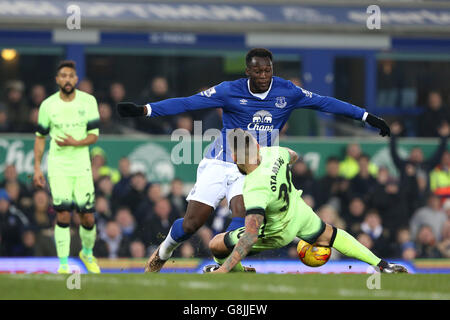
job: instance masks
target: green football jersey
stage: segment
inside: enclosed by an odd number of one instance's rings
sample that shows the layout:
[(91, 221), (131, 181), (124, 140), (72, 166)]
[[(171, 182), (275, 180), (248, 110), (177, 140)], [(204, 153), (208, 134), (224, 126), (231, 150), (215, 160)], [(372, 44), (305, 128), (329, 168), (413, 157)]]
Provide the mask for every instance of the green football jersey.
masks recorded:
[(75, 147), (71, 146), (65, 146), (61, 147), (56, 144), (55, 139), (66, 135), (70, 135), (77, 140), (82, 140), (89, 134), (99, 135), (99, 117), (98, 106), (95, 97), (79, 90), (75, 90), (75, 97), (71, 102), (66, 102), (61, 99), (59, 91), (52, 95), (42, 102), (39, 111), (37, 136), (45, 136), (49, 134), (51, 139), (48, 160), (48, 176), (62, 175), (69, 176), (77, 176), (91, 174), (91, 165), (88, 146)]
[(289, 166), (290, 156), (287, 148), (277, 147), (260, 147), (261, 162), (258, 168), (246, 176), (244, 182), (243, 195), (245, 207), (248, 213), (260, 213), (264, 210), (265, 221), (260, 231), (260, 237), (271, 241), (283, 243), (285, 234), (289, 227), (298, 227), (290, 225), (295, 210), (290, 210), (290, 204), (295, 201), (294, 197), (300, 198), (301, 191), (294, 188), (291, 179), (291, 172)]

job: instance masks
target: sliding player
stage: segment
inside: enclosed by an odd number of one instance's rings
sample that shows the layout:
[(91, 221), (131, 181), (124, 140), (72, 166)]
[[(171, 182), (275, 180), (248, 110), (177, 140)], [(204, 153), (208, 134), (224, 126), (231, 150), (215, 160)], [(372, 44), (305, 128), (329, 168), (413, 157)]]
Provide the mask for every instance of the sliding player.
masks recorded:
[(146, 271), (158, 272), (179, 245), (190, 237), (203, 225), (222, 199), (226, 196), (232, 213), (232, 221), (226, 230), (231, 231), (243, 226), (245, 213), (242, 196), (243, 176), (232, 161), (230, 153), (227, 147), (225, 130), (238, 127), (247, 130), (252, 131), (260, 144), (270, 146), (277, 138), (279, 132), (284, 126), (293, 110), (297, 108), (307, 108), (344, 116), (366, 122), (379, 129), (382, 136), (390, 135), (390, 130), (385, 121), (356, 106), (336, 99), (315, 94), (296, 86), (292, 82), (273, 76), (272, 53), (265, 49), (258, 48), (248, 51), (246, 58), (246, 78), (224, 82), (198, 94), (189, 97), (169, 99), (145, 105), (138, 105), (128, 102), (118, 103), (118, 112), (123, 117), (154, 117), (172, 115), (188, 111), (210, 108), (223, 108), (223, 124), (222, 135), (212, 143), (206, 156), (199, 164), (196, 183), (187, 198), (188, 205), (185, 217), (175, 221), (168, 235), (158, 248), (150, 257), (146, 266)]
[(203, 271), (208, 272), (224, 273), (232, 271), (243, 271), (241, 261), (249, 254), (271, 249), (276, 249), (287, 245), (293, 241), (296, 236), (309, 243), (332, 247), (348, 257), (355, 258), (377, 267), (384, 273), (398, 273), (407, 272), (406, 268), (400, 265), (389, 263), (379, 258), (345, 231), (324, 223), (306, 203), (301, 198), (302, 191), (295, 189), (292, 183), (289, 165), (295, 162), (298, 157), (294, 151), (280, 147), (260, 147), (251, 134), (240, 129), (236, 129), (229, 132), (228, 141), (233, 151), (233, 159), (240, 171), (245, 174), (243, 196), (246, 212), (245, 227), (216, 235), (210, 242), (210, 249), (220, 266), (206, 266)]

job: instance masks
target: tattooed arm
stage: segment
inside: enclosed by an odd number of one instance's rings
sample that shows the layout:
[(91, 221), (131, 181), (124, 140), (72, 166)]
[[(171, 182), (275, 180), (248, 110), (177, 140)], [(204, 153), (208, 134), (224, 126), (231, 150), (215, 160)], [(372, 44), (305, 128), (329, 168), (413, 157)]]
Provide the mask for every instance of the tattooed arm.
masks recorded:
[(260, 214), (248, 214), (245, 219), (245, 231), (234, 248), (232, 252), (227, 259), (219, 269), (214, 272), (219, 273), (225, 273), (229, 272), (238, 263), (247, 256), (251, 249), (258, 239), (259, 230), (264, 220), (264, 216)]

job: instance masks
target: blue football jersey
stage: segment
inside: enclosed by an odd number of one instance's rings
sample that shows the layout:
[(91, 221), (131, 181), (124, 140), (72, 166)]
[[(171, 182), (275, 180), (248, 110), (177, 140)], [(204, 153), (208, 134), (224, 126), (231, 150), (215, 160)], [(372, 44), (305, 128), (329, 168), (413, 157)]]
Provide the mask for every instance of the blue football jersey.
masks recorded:
[(230, 150), (226, 140), (227, 130), (238, 128), (250, 131), (257, 139), (260, 146), (271, 146), (276, 140), (280, 131), (287, 121), (292, 111), (298, 108), (306, 108), (349, 117), (355, 119), (362, 120), (365, 110), (349, 103), (331, 97), (321, 96), (294, 85), (291, 81), (274, 76), (268, 91), (262, 94), (255, 94), (250, 91), (249, 79), (244, 78), (233, 81), (226, 81), (197, 94), (189, 97), (169, 99), (149, 104), (151, 108), (150, 117), (172, 115), (184, 112), (209, 108), (223, 108), (223, 117), (222, 115), (223, 127), (221, 134), (209, 147), (205, 157), (232, 162)]

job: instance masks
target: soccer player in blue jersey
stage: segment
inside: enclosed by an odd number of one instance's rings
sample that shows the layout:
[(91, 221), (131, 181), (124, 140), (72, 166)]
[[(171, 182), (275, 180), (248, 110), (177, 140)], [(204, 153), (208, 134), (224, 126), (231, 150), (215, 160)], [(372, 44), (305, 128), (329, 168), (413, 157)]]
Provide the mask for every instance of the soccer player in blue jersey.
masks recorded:
[(148, 272), (159, 272), (165, 263), (179, 245), (190, 237), (203, 225), (222, 199), (226, 196), (232, 213), (232, 220), (226, 231), (231, 231), (244, 226), (245, 209), (242, 195), (244, 176), (234, 163), (226, 139), (228, 130), (235, 128), (251, 131), (261, 146), (271, 146), (288, 119), (292, 111), (298, 108), (306, 108), (344, 116), (366, 122), (379, 129), (382, 136), (390, 135), (390, 128), (383, 119), (377, 117), (354, 105), (331, 97), (321, 96), (294, 85), (291, 81), (273, 76), (272, 54), (268, 49), (256, 48), (249, 51), (246, 56), (246, 73), (247, 77), (233, 81), (226, 81), (190, 97), (168, 99), (143, 105), (137, 105), (131, 102), (118, 103), (118, 113), (123, 117), (154, 117), (178, 114), (183, 112), (209, 108), (223, 108), (223, 124), (222, 135), (212, 143), (206, 156), (199, 164), (196, 183), (187, 198), (188, 205), (185, 217), (175, 221), (166, 238), (150, 257), (144, 269)]

